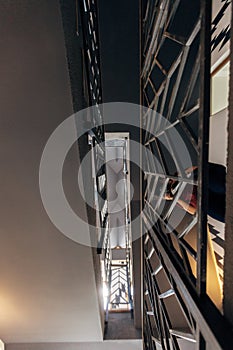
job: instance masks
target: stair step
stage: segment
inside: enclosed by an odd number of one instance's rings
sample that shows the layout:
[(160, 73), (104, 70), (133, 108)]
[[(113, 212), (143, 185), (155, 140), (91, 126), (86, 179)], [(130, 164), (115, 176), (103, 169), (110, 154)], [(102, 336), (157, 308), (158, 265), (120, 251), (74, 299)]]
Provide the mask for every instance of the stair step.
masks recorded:
[(147, 257), (148, 260), (151, 258), (155, 250), (153, 246), (150, 252)]
[(159, 350), (161, 348), (162, 350), (161, 345), (161, 341), (153, 336), (151, 337), (153, 341), (156, 345), (156, 350), (158, 346)]
[(154, 312), (152, 311), (147, 311), (147, 315), (152, 316), (154, 316)]
[(170, 289), (165, 292), (159, 295), (160, 300), (161, 299), (164, 299), (169, 297), (175, 294), (174, 290), (172, 289)]
[(155, 275), (156, 275), (160, 272), (163, 267), (161, 264), (152, 272), (152, 276)]
[(170, 334), (171, 334), (175, 336), (186, 340), (192, 342), (196, 343), (196, 340), (194, 336), (189, 330), (183, 329), (171, 329), (169, 330)]
[(149, 234), (147, 234), (145, 239), (144, 244), (146, 245), (149, 239)]

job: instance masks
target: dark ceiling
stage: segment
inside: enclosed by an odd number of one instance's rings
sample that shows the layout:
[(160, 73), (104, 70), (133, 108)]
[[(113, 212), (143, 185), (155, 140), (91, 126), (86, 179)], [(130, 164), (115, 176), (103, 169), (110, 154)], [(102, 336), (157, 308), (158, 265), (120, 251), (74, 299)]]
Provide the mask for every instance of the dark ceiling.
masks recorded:
[(102, 71), (103, 93), (103, 98), (104, 102), (124, 102), (139, 103), (139, 55), (139, 1), (135, 0), (126, 0), (113, 1), (99, 0), (99, 18), (100, 40), (101, 46), (100, 51)]

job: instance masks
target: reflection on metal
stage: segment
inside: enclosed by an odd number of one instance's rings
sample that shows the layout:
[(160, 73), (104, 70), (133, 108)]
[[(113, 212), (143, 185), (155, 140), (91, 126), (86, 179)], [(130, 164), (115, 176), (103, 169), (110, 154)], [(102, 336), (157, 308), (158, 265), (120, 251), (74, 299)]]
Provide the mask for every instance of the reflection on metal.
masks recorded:
[[(211, 1), (161, 0), (141, 1), (142, 9), (142, 47), (141, 88), (142, 104), (150, 108), (142, 117), (142, 125), (147, 131), (143, 136), (143, 144), (148, 151), (143, 154), (144, 169), (146, 169), (143, 182), (144, 194), (143, 198), (144, 212), (142, 224), (148, 231), (144, 238), (144, 326), (143, 331), (145, 349), (156, 349), (158, 345), (163, 349), (228, 349), (232, 339), (232, 331), (219, 311), (222, 301), (216, 264), (207, 227), (207, 214), (208, 180), (207, 176), (210, 85), (211, 19)], [(185, 160), (174, 141), (174, 130), (178, 132), (190, 154), (191, 162)], [(194, 176), (196, 165), (198, 169), (198, 177)], [(184, 203), (188, 193), (190, 199)]]

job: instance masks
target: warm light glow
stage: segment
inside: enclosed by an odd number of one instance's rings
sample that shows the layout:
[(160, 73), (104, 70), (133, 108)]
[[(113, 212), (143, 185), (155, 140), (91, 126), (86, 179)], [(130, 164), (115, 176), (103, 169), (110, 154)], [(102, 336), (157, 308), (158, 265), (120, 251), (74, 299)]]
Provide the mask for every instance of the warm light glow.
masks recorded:
[(5, 348), (4, 344), (2, 340), (0, 340), (0, 350), (4, 350)]
[(106, 284), (104, 284), (103, 287), (103, 296), (106, 297), (108, 296), (108, 288)]

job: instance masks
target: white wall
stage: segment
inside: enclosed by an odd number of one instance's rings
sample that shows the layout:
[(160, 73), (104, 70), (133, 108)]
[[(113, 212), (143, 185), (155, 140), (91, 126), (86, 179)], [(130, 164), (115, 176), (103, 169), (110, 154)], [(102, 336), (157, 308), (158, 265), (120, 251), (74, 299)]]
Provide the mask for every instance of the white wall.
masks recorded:
[(225, 166), (226, 166), (227, 152), (227, 145), (228, 135), (227, 131), (228, 121), (228, 108), (225, 108), (225, 109), (221, 111), (210, 117), (210, 121), (209, 152), (209, 161), (214, 163), (221, 164)]
[[(0, 107), (0, 184), (1, 188), (0, 205), (1, 218), (0, 223), (0, 273), (1, 279), (0, 302), (0, 338), (6, 343), (98, 341), (102, 340), (102, 333), (91, 249), (73, 242), (63, 235), (52, 223), (46, 213), (41, 201), (39, 187), (39, 167), (42, 151), (49, 136), (62, 121), (72, 114), (72, 103), (61, 19), (59, 8), (59, 0), (13, 0), (0, 2), (0, 26), (1, 40), (0, 73), (1, 78), (0, 91), (1, 100)], [(74, 150), (70, 153), (65, 166), (64, 177), (65, 189), (69, 199), (82, 217), (86, 217), (85, 207), (76, 190), (78, 153)]]
[(61, 344), (57, 343), (51, 344), (10, 344), (6, 346), (6, 350), (132, 350), (130, 349), (137, 350), (143, 350), (142, 344), (142, 340), (113, 340), (115, 341), (94, 342), (66, 344)]

